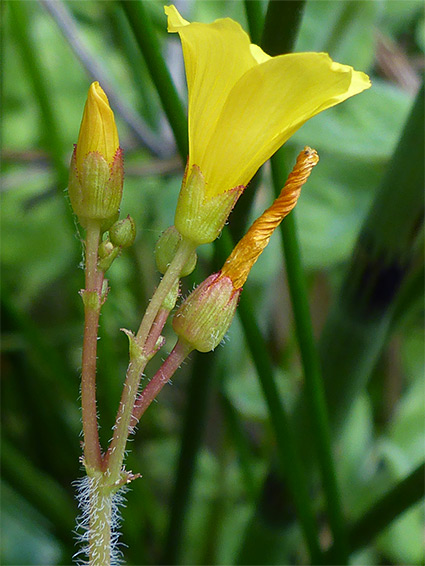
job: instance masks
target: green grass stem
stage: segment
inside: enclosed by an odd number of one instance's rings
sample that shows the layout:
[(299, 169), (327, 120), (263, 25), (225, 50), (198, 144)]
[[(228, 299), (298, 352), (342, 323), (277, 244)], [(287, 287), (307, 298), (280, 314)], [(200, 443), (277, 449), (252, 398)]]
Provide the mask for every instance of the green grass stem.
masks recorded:
[[(13, 33), (26, 72), (28, 76), (36, 99), (39, 105), (44, 144), (50, 155), (61, 184), (60, 188), (62, 192), (68, 181), (68, 169), (64, 161), (64, 143), (60, 132), (58, 118), (54, 112), (52, 95), (49, 91), (49, 82), (44, 73), (38, 54), (38, 47), (32, 36), (32, 27), (30, 23), (30, 10), (37, 9), (37, 5), (24, 2), (8, 2), (8, 9), (10, 13), (10, 20)], [(70, 155), (73, 148), (69, 148)]]
[[(329, 524), (335, 546), (335, 564), (348, 564), (348, 551), (347, 536), (332, 451), (331, 435), (319, 357), (313, 332), (306, 280), (301, 261), (301, 253), (298, 237), (294, 210), (280, 226), (285, 257), (286, 270), (297, 339), (301, 355), (305, 384), (305, 391), (310, 419), (312, 424), (313, 442), (319, 463), (328, 514)], [(272, 159), (272, 169), (275, 191), (278, 196), (287, 176), (282, 153), (278, 152)]]
[(424, 153), (424, 113), (423, 98), (423, 87), (418, 94), (398, 145), (381, 186), (362, 228), (351, 260), (346, 272), (339, 295), (331, 310), (321, 338), (321, 353), (323, 370), (326, 377), (325, 387), (333, 430), (338, 431), (348, 413), (349, 406), (366, 384), (386, 341), (399, 293), (415, 265), (421, 251), (418, 242), (422, 234), (424, 207), (423, 193), (424, 181), (423, 157)]
[[(247, 286), (242, 293), (237, 312), (241, 321), (246, 341), (256, 369), (267, 405), (270, 419), (276, 438), (278, 456), (282, 471), (288, 483), (300, 523), (309, 551), (312, 563), (317, 563), (320, 555), (317, 527), (307, 486), (306, 474), (302, 464), (289, 417), (283, 404), (277, 387), (272, 363), (268, 353), (267, 346), (254, 316), (254, 299)], [(232, 246), (227, 233), (223, 233), (221, 239), (217, 242), (220, 250), (231, 250)], [(228, 254), (224, 253), (222, 257), (226, 258)]]
[[(173, 132), (180, 155), (185, 165), (188, 154), (187, 118), (168, 69), (162, 56), (159, 43), (146, 2), (139, 0), (121, 0), (121, 5), (141, 51), (145, 59), (150, 74), (159, 95), (163, 107)], [(164, 14), (164, 26), (167, 21)]]
[(67, 546), (72, 548), (74, 544), (72, 531), (74, 527), (77, 507), (72, 498), (61, 486), (45, 473), (41, 471), (7, 439), (3, 436), (2, 443), (1, 471), (3, 480), (7, 482), (49, 521), (52, 530), (57, 538)]
[(244, 0), (245, 10), (249, 28), (250, 34), (251, 42), (258, 45), (260, 44), (263, 31), (264, 19), (263, 6), (263, 2), (260, 0)]
[(178, 564), (184, 533), (185, 519), (190, 500), (192, 482), (196, 471), (197, 456), (201, 445), (208, 412), (208, 403), (214, 375), (215, 363), (214, 353), (202, 354), (198, 352), (193, 352), (194, 361), (187, 390), (188, 394), (181, 436), (180, 451), (176, 478), (170, 504), (170, 515), (162, 559), (162, 564)]
[[(347, 538), (344, 519), (332, 452), (330, 430), (319, 358), (313, 333), (307, 287), (301, 257), (301, 253), (296, 226), (294, 210), (281, 225), (281, 229), (286, 269), (297, 338), (300, 350), (305, 380), (305, 388), (317, 452), (327, 507), (329, 523), (336, 550), (335, 556), (337, 564), (346, 564), (348, 560)], [(269, 2), (262, 41), (262, 46), (270, 55), (277, 55), (291, 51), (295, 42), (302, 15), (305, 2), (301, 0), (292, 2)], [(278, 152), (271, 160), (275, 193), (277, 197), (287, 178), (287, 172), (284, 162), (284, 149)]]
[[(373, 542), (376, 537), (398, 517), (412, 506), (420, 501), (425, 495), (424, 483), (425, 469), (425, 463), (422, 463), (406, 477), (389, 490), (374, 503), (355, 523), (351, 525), (348, 532), (350, 548), (350, 552), (355, 552)], [(326, 553), (326, 557), (330, 558), (334, 551), (333, 547)]]

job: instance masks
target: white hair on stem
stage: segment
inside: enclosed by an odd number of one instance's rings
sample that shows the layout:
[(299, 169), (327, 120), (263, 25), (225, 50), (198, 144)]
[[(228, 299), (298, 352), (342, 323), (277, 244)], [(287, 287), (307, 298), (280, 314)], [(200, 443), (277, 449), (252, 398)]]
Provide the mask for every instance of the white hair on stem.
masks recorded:
[(94, 558), (98, 552), (102, 552), (104, 541), (100, 538), (92, 538), (89, 525), (95, 523), (98, 518), (96, 514), (110, 506), (110, 513), (104, 514), (109, 522), (110, 540), (110, 566), (118, 566), (123, 563), (123, 553), (119, 547), (125, 544), (119, 543), (121, 520), (120, 508), (125, 506), (126, 501), (124, 495), (128, 489), (125, 485), (117, 491), (105, 493), (101, 486), (101, 477), (91, 477), (85, 476), (72, 483), (76, 489), (76, 497), (80, 511), (76, 521), (75, 538), (80, 548), (73, 556), (76, 566), (89, 566), (89, 557)]

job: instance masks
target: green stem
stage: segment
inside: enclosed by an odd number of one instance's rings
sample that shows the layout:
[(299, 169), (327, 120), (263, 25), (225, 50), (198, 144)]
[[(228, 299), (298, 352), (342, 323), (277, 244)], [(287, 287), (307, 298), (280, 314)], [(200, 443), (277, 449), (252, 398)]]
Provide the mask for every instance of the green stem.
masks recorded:
[[(336, 550), (336, 559), (338, 564), (348, 564), (348, 546), (341, 501), (332, 453), (330, 428), (320, 365), (320, 361), (314, 338), (306, 283), (301, 260), (301, 253), (296, 228), (294, 211), (281, 224), (281, 231), (285, 255), (285, 261), (296, 331), (304, 372), (306, 393), (312, 420), (315, 440), (329, 517), (329, 522)], [(270, 55), (277, 55), (291, 51), (294, 45), (301, 20), (305, 1), (298, 0), (290, 2), (269, 2), (263, 34), (262, 46)], [(287, 172), (284, 163), (282, 149), (271, 160), (275, 192), (277, 196), (286, 180)]]
[(193, 490), (193, 481), (196, 471), (197, 456), (200, 448), (207, 418), (209, 397), (215, 366), (215, 353), (211, 352), (207, 354), (194, 352), (194, 361), (187, 389), (188, 393), (181, 435), (180, 451), (174, 485), (169, 508), (169, 518), (161, 564), (179, 564), (180, 551), (184, 535), (185, 518)]
[(85, 465), (91, 469), (100, 469), (102, 460), (99, 439), (97, 417), (96, 394), (97, 341), (99, 316), (100, 316), (103, 273), (97, 270), (98, 249), (100, 238), (100, 224), (93, 222), (88, 225), (86, 231), (86, 284), (85, 289), (82, 293), (84, 303), (85, 319), (82, 360), (81, 394)]
[(148, 359), (141, 356), (140, 358), (131, 360), (128, 367), (118, 411), (114, 427), (114, 434), (104, 459), (103, 466), (109, 477), (111, 484), (119, 481), (125, 455), (125, 450), (128, 437), (131, 434), (136, 423), (132, 417), (132, 413), (138, 390), (140, 379)]
[(97, 474), (93, 477), (89, 477), (90, 501), (90, 517), (89, 540), (89, 566), (110, 566), (111, 562), (112, 547), (111, 542), (112, 508), (112, 502), (113, 494), (110, 486), (105, 486), (103, 481), (105, 477)]
[[(281, 231), (285, 256), (286, 269), (298, 343), (300, 349), (305, 381), (305, 390), (310, 414), (313, 425), (312, 427), (326, 500), (330, 526), (336, 551), (335, 556), (336, 564), (348, 564), (348, 551), (347, 536), (332, 451), (330, 428), (318, 352), (314, 337), (309, 304), (307, 287), (301, 261), (302, 257), (297, 234), (294, 210), (281, 225)], [(272, 170), (276, 195), (280, 192), (286, 178), (286, 172), (283, 162), (282, 155), (278, 153), (272, 160)]]
[(185, 163), (188, 153), (187, 124), (187, 119), (175, 87), (161, 53), (160, 47), (146, 3), (140, 0), (121, 0), (121, 5), (132, 29), (137, 42), (145, 59), (149, 72), (156, 87), (166, 114), (173, 132), (180, 155)]
[(175, 256), (169, 266), (152, 298), (145, 313), (137, 334), (136, 339), (139, 344), (143, 346), (147, 339), (157, 315), (160, 310), (165, 299), (170, 291), (179, 279), (181, 271), (189, 258), (196, 248), (196, 245), (187, 240), (182, 240), (178, 248)]
[[(104, 469), (108, 470), (113, 482), (118, 481), (123, 463), (127, 439), (140, 417), (171, 376), (160, 386), (162, 372), (164, 377), (171, 360), (175, 360), (181, 348), (176, 346), (166, 368), (162, 367), (156, 375), (145, 388), (135, 405), (137, 394), (142, 373), (156, 346), (156, 340), (152, 340), (152, 336), (156, 336), (159, 328), (158, 323), (163, 326), (164, 320), (162, 307), (164, 300), (179, 279), (183, 268), (196, 246), (190, 241), (182, 240), (175, 255), (154, 294), (148, 306), (135, 339), (137, 343), (143, 350), (130, 359), (117, 416), (113, 437), (103, 464)], [(183, 360), (173, 369), (175, 371)], [(187, 356), (190, 350), (184, 355)]]

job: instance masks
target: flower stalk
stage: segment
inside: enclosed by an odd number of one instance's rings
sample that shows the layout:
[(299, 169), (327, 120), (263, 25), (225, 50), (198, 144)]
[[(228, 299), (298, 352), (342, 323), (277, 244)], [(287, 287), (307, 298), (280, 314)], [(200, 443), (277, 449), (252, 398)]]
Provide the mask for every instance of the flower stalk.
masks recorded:
[(100, 224), (92, 221), (87, 227), (86, 238), (86, 257), (85, 288), (81, 293), (83, 298), (85, 322), (83, 343), (81, 388), (82, 418), (84, 438), (84, 452), (85, 464), (88, 468), (100, 470), (101, 466), (101, 453), (98, 429), (96, 399), (96, 369), (98, 325), (102, 301), (101, 299), (103, 280), (103, 273), (97, 269), (98, 251), (100, 236)]

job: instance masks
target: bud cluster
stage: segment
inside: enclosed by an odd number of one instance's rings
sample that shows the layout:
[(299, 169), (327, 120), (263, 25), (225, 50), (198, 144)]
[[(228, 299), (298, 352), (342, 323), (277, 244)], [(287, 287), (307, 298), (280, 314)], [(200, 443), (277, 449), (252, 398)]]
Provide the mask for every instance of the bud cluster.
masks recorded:
[(116, 222), (109, 228), (109, 231), (106, 237), (99, 246), (98, 251), (98, 269), (105, 273), (112, 263), (120, 253), (122, 249), (130, 247), (134, 242), (136, 234), (136, 230), (134, 221), (132, 217), (128, 215), (126, 218)]

